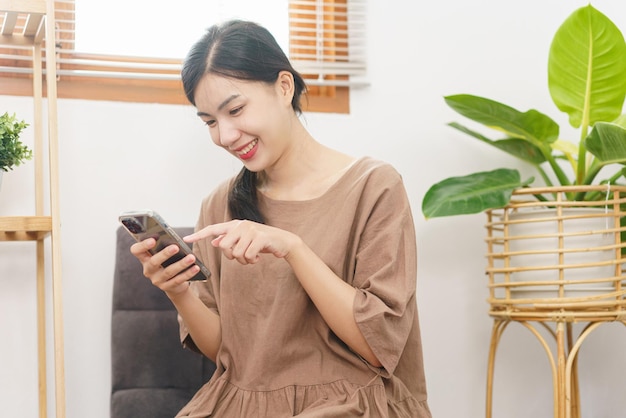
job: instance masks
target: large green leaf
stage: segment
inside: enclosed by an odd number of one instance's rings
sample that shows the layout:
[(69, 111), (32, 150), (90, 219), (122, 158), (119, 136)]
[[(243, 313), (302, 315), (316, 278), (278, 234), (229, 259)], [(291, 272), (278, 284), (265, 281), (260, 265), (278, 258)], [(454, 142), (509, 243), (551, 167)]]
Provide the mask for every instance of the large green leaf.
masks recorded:
[(546, 161), (544, 156), (539, 148), (528, 141), (517, 138), (508, 138), (497, 140), (492, 140), (479, 133), (455, 122), (447, 124), (454, 128), (501, 150), (511, 155), (534, 165), (538, 165)]
[(444, 180), (432, 186), (426, 193), (422, 202), (422, 212), (426, 218), (479, 213), (488, 209), (503, 207), (508, 203), (514, 190), (533, 182), (532, 178), (524, 182), (521, 181), (519, 171), (510, 169), (497, 169), (489, 172), (481, 172), (459, 177), (452, 177)]
[(626, 44), (620, 31), (610, 19), (590, 5), (578, 9), (568, 17), (556, 32), (550, 48), (548, 64), (548, 80), (551, 97), (558, 108), (569, 115), (570, 124), (578, 129), (584, 121), (588, 126), (600, 121), (613, 121), (621, 112), (626, 93)]
[(585, 141), (587, 150), (599, 159), (603, 164), (620, 163), (626, 163), (626, 129), (619, 125), (605, 122), (598, 122), (594, 127), (592, 131)]
[(507, 105), (482, 97), (464, 94), (445, 96), (445, 101), (453, 110), (466, 117), (489, 127), (504, 132), (513, 137), (527, 140), (537, 147), (544, 147), (558, 139), (559, 125), (547, 116), (533, 109), (526, 112), (521, 112)]

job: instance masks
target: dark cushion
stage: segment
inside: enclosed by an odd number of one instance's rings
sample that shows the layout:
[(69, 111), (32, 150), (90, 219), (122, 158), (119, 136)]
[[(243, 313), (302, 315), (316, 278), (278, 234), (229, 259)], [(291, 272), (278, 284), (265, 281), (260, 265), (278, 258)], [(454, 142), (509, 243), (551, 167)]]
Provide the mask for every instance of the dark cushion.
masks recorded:
[[(117, 231), (116, 262), (114, 276), (112, 322), (112, 375), (111, 418), (171, 418), (190, 400), (193, 395), (213, 374), (215, 366), (209, 359), (189, 350), (183, 349), (180, 343), (176, 310), (163, 292), (154, 286), (143, 276), (141, 264), (130, 253), (129, 248), (135, 240), (121, 227)], [(193, 228), (175, 228), (181, 236), (190, 233)]]

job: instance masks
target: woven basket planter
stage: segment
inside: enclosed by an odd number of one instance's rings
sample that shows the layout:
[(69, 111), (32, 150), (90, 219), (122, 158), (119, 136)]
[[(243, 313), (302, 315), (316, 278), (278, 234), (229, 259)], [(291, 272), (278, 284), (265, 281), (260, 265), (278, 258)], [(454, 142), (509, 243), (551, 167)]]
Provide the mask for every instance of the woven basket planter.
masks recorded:
[[(620, 221), (626, 214), (626, 187), (610, 186), (571, 186), (565, 187), (531, 188), (520, 189), (514, 193), (510, 203), (504, 208), (487, 211), (487, 272), (489, 279), (491, 314), (497, 316), (526, 316), (530, 319), (541, 319), (545, 314), (547, 319), (556, 312), (560, 315), (588, 316), (609, 319), (625, 315), (626, 278), (623, 271), (622, 247), (626, 247), (626, 227), (622, 227)], [(604, 198), (600, 202), (571, 201), (566, 199), (566, 195), (589, 192), (599, 194)], [(548, 201), (538, 201), (534, 195), (543, 195)]]

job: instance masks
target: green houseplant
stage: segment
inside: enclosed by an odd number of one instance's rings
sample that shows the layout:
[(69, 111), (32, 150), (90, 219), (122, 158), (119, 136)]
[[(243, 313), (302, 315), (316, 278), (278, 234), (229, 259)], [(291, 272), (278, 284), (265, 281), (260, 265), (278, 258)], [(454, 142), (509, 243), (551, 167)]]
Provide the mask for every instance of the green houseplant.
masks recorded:
[(6, 113), (0, 116), (0, 171), (10, 171), (15, 167), (32, 158), (32, 151), (20, 141), (20, 134), (28, 125), (23, 121), (18, 121), (15, 115), (10, 115)]
[[(474, 130), (455, 122), (448, 124), (453, 128), (518, 158), (534, 166), (547, 186), (562, 185), (620, 184), (624, 180), (626, 159), (626, 115), (621, 114), (626, 94), (626, 45), (622, 33), (610, 19), (589, 4), (573, 12), (558, 29), (552, 41), (548, 61), (548, 85), (551, 97), (557, 108), (569, 115), (569, 123), (581, 132), (577, 143), (567, 141), (559, 137), (559, 126), (553, 119), (535, 109), (522, 112), (504, 104), (486, 98), (469, 95), (445, 96), (446, 103), (462, 116), (505, 134), (505, 138), (493, 140)], [(522, 180), (518, 170), (501, 168), (495, 170), (446, 179), (430, 187), (422, 202), (422, 212), (426, 218), (476, 213), (505, 206), (516, 189), (531, 185), (535, 179)], [(571, 200), (594, 200), (604, 198), (600, 192), (574, 193), (567, 196)], [(569, 162), (573, 175), (569, 178), (564, 168)], [(608, 177), (598, 179), (600, 171), (604, 174), (610, 169)], [(552, 171), (550, 176), (546, 170), (546, 165)]]

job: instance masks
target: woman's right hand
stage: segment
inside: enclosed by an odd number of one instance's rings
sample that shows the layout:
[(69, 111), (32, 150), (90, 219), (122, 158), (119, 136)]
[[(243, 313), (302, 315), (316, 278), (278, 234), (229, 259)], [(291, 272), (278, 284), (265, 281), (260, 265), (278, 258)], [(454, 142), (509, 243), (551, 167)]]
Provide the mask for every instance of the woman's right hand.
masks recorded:
[(148, 251), (156, 246), (156, 241), (152, 237), (138, 243), (133, 244), (130, 249), (131, 253), (142, 263), (144, 276), (151, 280), (151, 283), (166, 293), (170, 299), (182, 294), (187, 291), (189, 287), (187, 281), (199, 272), (199, 267), (193, 264), (195, 260), (195, 256), (191, 254), (176, 262), (166, 267), (161, 266), (165, 261), (180, 251), (177, 245), (170, 245), (154, 255)]

